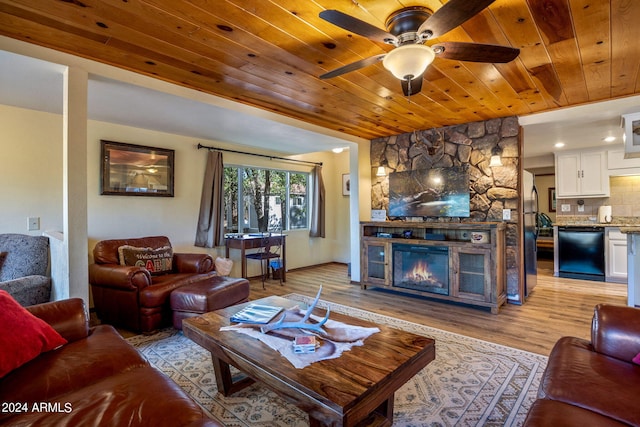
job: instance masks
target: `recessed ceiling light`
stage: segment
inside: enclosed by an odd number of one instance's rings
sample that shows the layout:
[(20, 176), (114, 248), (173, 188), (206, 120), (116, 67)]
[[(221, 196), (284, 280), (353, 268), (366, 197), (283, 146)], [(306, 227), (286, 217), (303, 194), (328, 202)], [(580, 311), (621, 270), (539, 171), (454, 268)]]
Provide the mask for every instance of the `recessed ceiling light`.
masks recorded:
[(565, 144), (561, 142), (559, 142), (554, 145), (557, 148), (561, 148), (565, 146)]
[(614, 136), (608, 136), (602, 139), (604, 140), (602, 141), (607, 142), (612, 142), (616, 140), (616, 137)]
[(332, 152), (338, 154), (342, 152), (343, 150), (343, 148), (341, 147), (337, 148), (333, 148), (332, 151)]

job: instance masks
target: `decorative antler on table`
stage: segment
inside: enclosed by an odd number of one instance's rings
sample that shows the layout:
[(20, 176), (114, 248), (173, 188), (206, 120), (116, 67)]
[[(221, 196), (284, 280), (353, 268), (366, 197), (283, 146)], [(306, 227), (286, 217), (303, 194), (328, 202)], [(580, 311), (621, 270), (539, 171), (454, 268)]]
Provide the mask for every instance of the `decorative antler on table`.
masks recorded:
[(328, 306), (325, 317), (318, 323), (306, 323), (317, 304), (320, 298), (322, 288), (322, 284), (314, 300), (307, 310), (303, 318), (295, 322), (284, 322), (286, 316), (286, 312), (277, 322), (265, 325), (261, 327), (261, 332), (266, 333), (273, 330), (288, 328), (296, 328), (314, 331), (323, 334), (327, 333), (321, 328), (328, 320), (330, 312), (330, 308)]

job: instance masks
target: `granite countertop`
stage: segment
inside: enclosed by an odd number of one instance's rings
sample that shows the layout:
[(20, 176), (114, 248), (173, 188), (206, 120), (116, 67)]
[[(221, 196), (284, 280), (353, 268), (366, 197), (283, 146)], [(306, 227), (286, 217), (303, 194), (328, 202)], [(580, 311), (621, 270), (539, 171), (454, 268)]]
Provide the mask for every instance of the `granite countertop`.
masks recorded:
[(553, 223), (554, 226), (567, 227), (622, 227), (631, 226), (631, 224), (621, 223), (609, 223), (587, 222), (567, 222), (562, 221)]
[(620, 231), (624, 233), (636, 232), (640, 232), (640, 217), (614, 217), (610, 223), (600, 223), (590, 219), (590, 216), (558, 216), (553, 225), (556, 226), (574, 226), (578, 227), (581, 226), (604, 227), (620, 227)]
[(620, 231), (621, 233), (630, 234), (640, 234), (640, 225), (635, 225), (637, 226), (628, 226), (620, 227)]

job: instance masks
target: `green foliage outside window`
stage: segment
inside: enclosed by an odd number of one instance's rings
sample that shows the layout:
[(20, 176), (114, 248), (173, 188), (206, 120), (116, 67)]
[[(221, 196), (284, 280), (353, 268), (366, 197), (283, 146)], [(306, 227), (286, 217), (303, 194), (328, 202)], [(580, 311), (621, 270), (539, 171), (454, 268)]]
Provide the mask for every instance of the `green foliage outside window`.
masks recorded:
[(273, 231), (308, 228), (308, 203), (307, 190), (309, 183), (309, 174), (268, 169), (228, 166), (224, 170), (225, 233), (241, 233)]

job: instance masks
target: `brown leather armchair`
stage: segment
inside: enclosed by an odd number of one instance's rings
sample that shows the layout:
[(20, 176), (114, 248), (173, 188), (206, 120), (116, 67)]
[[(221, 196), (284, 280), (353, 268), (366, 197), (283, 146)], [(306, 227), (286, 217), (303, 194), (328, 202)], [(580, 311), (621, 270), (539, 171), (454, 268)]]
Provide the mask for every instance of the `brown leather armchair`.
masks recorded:
[(157, 249), (172, 245), (166, 236), (156, 236), (140, 238), (105, 240), (98, 242), (93, 250), (94, 264), (89, 265), (89, 281), (91, 285), (93, 300), (97, 316), (102, 322), (137, 332), (150, 333), (162, 327), (170, 326), (172, 322), (172, 313), (169, 302), (169, 297), (173, 289), (216, 276), (214, 259), (208, 254), (173, 253), (172, 270), (164, 274), (152, 275), (145, 267), (120, 265), (118, 249), (122, 246)]
[(540, 384), (537, 399), (530, 409), (524, 424), (526, 427), (559, 426), (640, 426), (640, 411), (637, 406), (640, 399), (640, 365), (634, 360), (640, 352), (640, 309), (632, 307), (603, 304), (595, 306), (590, 341), (576, 337), (563, 337), (557, 342), (552, 350)]

